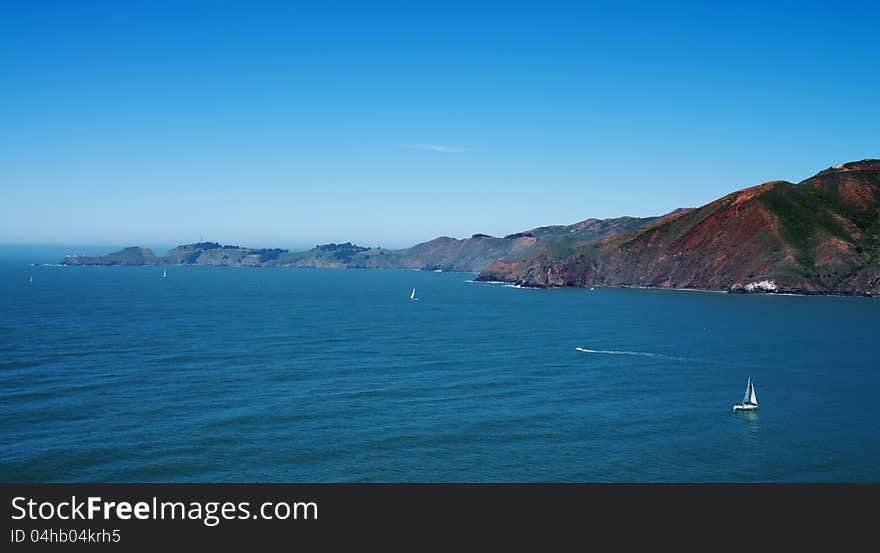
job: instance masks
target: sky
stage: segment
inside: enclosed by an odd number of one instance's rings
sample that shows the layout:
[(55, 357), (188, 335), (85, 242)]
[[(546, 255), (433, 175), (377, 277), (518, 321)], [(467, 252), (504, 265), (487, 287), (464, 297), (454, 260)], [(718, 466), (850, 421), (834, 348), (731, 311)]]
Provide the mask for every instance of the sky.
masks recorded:
[(403, 247), (439, 236), (502, 235), (544, 225), (571, 223), (591, 217), (648, 216), (705, 203), (737, 189), (778, 178), (798, 182), (833, 164), (880, 155), (880, 39), (877, 2), (447, 2), (21, 2), (5, 0), (0, 13), (0, 244), (171, 245), (201, 240), (265, 247), (307, 248), (319, 243), (352, 241), (366, 246)]

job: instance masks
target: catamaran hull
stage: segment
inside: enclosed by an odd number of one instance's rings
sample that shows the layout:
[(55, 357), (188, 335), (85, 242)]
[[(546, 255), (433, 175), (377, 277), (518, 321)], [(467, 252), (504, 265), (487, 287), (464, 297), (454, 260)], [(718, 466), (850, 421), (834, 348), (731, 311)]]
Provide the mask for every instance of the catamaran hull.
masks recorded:
[(758, 409), (757, 405), (739, 404), (734, 404), (733, 409), (733, 411), (755, 411)]

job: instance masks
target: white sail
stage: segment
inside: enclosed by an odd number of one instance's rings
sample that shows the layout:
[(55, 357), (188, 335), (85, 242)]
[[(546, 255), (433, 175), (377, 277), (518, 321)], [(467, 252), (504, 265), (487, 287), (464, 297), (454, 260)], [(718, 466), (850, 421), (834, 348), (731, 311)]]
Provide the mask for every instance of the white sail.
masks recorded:
[(416, 292), (415, 288), (413, 288), (411, 294), (410, 299), (414, 299), (415, 297), (415, 292)]
[(166, 278), (167, 276), (166, 270), (163, 270), (163, 278)]
[(756, 395), (753, 382), (749, 375), (745, 394), (741, 403), (734, 404), (733, 409), (735, 411), (756, 411), (758, 408)]

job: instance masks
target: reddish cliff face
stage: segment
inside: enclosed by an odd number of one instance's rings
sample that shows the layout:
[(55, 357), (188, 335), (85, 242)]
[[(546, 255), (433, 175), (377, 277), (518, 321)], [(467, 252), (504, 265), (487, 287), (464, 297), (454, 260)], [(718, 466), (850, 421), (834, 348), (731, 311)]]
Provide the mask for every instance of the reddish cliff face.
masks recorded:
[(880, 160), (868, 160), (832, 167), (796, 185), (785, 181), (774, 181), (741, 190), (694, 210), (674, 212), (634, 231), (621, 233), (558, 255), (551, 251), (536, 251), (529, 257), (499, 261), (482, 272), (479, 279), (511, 281), (530, 286), (634, 286), (711, 289), (742, 291), (860, 294), (880, 294)]

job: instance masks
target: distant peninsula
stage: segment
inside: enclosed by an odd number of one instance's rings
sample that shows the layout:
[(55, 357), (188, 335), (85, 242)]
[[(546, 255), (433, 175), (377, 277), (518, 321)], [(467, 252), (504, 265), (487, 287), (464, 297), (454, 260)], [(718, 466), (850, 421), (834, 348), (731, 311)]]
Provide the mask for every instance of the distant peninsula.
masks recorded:
[(309, 251), (293, 252), (283, 249), (259, 249), (209, 242), (181, 245), (160, 256), (148, 249), (133, 246), (104, 256), (66, 256), (61, 265), (172, 265), (329, 268), (384, 268), (479, 272), (477, 280), (506, 282), (528, 287), (644, 287), (718, 290), (746, 293), (799, 293), (880, 296), (880, 160), (870, 159), (833, 166), (799, 183), (772, 181), (735, 192), (698, 208), (681, 208), (662, 216), (642, 218), (587, 219), (576, 224), (541, 227), (500, 237), (478, 234), (462, 240), (445, 236), (398, 251), (360, 246), (349, 243), (319, 245)]

